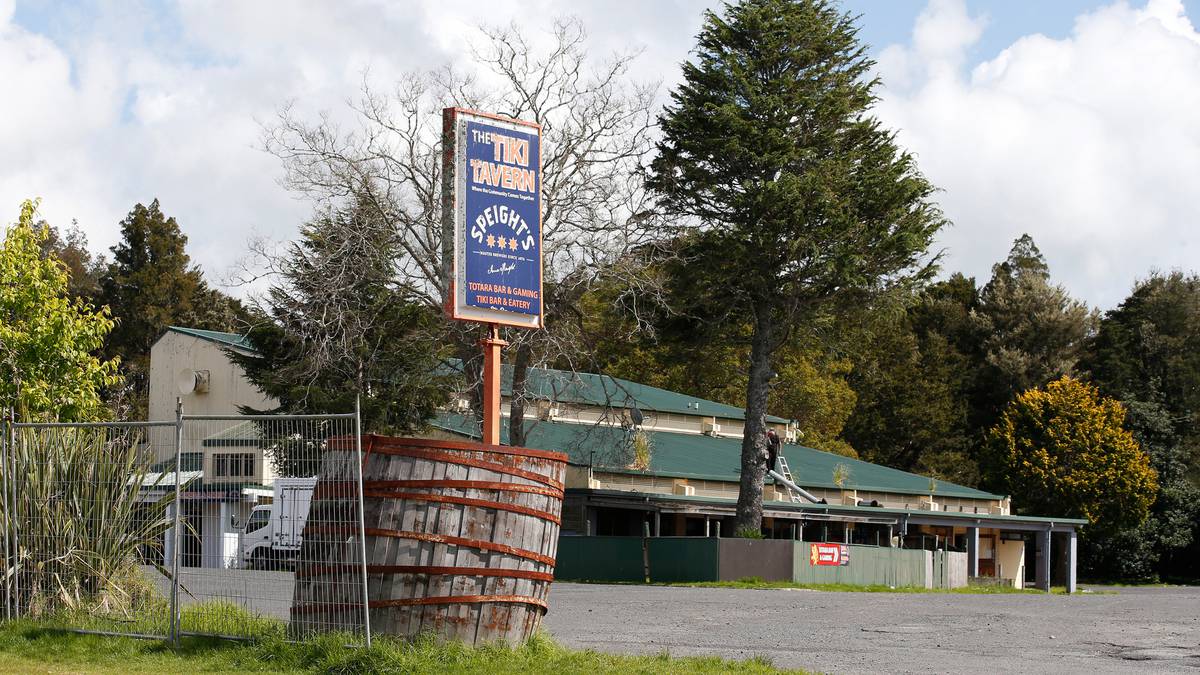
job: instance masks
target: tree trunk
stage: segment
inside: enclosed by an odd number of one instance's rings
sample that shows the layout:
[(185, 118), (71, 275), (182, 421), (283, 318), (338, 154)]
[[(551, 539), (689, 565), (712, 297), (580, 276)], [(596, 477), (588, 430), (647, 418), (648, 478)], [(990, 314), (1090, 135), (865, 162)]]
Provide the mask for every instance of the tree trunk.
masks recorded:
[(483, 359), (478, 335), (475, 331), (461, 328), (451, 332), (455, 354), (462, 364), (463, 377), (471, 409), (475, 418), (475, 427), (477, 432), (481, 431), (483, 407), (482, 392)]
[(763, 485), (766, 474), (765, 458), (766, 454), (766, 418), (771, 371), (770, 367), (774, 326), (773, 315), (768, 307), (757, 308), (751, 346), (750, 365), (746, 399), (747, 403), (741, 454), (741, 471), (739, 495), (736, 510), (735, 533), (747, 530), (757, 532), (761, 529), (762, 517)]
[(512, 387), (512, 394), (510, 400), (509, 445), (520, 447), (524, 446), (526, 442), (526, 429), (524, 423), (524, 416), (526, 400), (526, 385), (528, 372), (532, 356), (532, 349), (527, 341), (519, 340), (516, 344), (513, 366)]

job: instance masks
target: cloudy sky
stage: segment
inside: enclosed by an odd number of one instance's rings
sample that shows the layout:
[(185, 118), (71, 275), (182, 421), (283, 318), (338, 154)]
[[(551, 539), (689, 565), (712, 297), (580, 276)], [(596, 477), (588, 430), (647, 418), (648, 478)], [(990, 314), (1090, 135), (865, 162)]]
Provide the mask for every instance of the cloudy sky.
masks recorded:
[[(586, 22), (596, 54), (641, 45), (637, 76), (662, 81), (664, 92), (676, 81), (708, 2), (697, 0), (489, 0), (286, 2), (62, 2), (0, 0), (0, 222), (13, 221), (21, 198), (41, 196), (43, 216), (59, 225), (77, 219), (97, 250), (115, 243), (118, 222), (134, 203), (157, 198), (190, 236), (190, 253), (214, 279), (223, 277), (253, 234), (287, 240), (312, 208), (279, 187), (279, 162), (259, 149), (261, 128), (285, 101), (295, 101), (307, 111), (343, 110), (368, 68), (373, 80), (385, 82), (405, 72), (466, 61), (474, 25), (519, 20), (540, 31), (549, 16), (575, 14)], [(1190, 17), (1200, 20), (1200, 0), (1132, 0), (1128, 2), (1069, 0), (843, 0), (845, 9), (858, 15), (885, 84), (877, 113), (918, 156), (923, 170), (941, 188), (940, 203), (955, 225), (939, 237), (946, 267), (983, 278), (1021, 232), (1031, 233), (1044, 251), (1058, 280), (1093, 305), (1109, 309), (1150, 269), (1200, 270), (1200, 37)]]

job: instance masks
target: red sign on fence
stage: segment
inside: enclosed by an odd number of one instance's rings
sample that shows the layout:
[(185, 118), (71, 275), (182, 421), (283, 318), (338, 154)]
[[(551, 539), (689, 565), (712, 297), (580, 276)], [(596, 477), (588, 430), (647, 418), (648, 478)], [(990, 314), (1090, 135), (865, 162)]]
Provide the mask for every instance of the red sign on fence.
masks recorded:
[(844, 566), (848, 565), (850, 561), (849, 554), (849, 546), (842, 544), (819, 544), (815, 543), (811, 545), (811, 553), (810, 560), (812, 565)]

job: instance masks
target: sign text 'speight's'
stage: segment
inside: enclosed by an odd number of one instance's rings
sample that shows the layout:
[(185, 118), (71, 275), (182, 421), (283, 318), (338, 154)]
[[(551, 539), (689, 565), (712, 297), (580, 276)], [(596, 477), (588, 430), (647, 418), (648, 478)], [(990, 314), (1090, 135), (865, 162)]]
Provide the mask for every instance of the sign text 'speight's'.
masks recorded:
[(516, 210), (502, 204), (489, 206), (476, 216), (471, 228), (470, 235), (475, 241), (482, 244), (490, 227), (498, 224), (507, 226), (516, 234), (523, 237), (520, 243), (522, 250), (528, 251), (535, 245), (535, 239), (528, 224)]

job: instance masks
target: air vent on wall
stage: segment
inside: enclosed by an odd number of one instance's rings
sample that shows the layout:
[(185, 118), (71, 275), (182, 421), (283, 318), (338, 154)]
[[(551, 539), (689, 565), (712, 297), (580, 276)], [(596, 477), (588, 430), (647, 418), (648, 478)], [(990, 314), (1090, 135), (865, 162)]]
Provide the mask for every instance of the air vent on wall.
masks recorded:
[(179, 394), (183, 395), (194, 394), (201, 394), (209, 391), (210, 383), (210, 374), (208, 370), (194, 370), (185, 368), (178, 373), (177, 378), (177, 387)]

